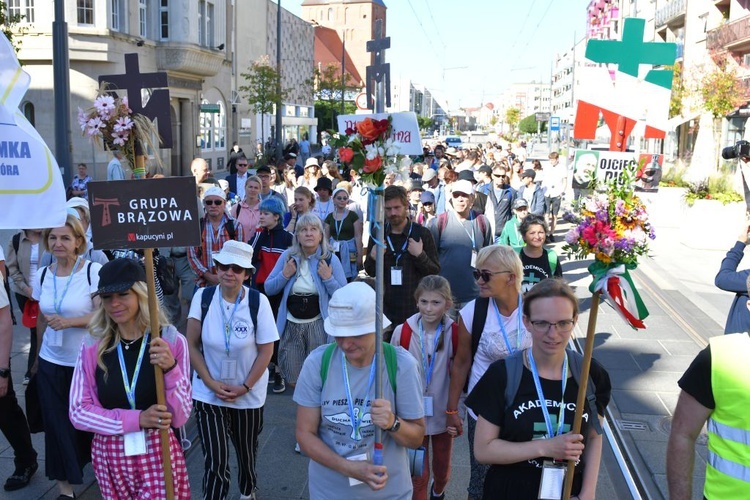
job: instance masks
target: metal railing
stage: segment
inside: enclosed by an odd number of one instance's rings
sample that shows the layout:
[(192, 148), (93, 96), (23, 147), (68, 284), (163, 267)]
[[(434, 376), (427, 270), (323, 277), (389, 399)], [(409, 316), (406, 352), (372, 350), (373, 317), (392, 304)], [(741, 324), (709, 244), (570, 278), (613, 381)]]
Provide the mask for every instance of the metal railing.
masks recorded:
[(728, 45), (738, 41), (750, 38), (750, 15), (747, 16), (709, 31), (706, 38), (707, 50), (719, 50), (724, 48)]
[(657, 10), (655, 14), (655, 25), (658, 27), (668, 23), (675, 18), (686, 13), (686, 0), (673, 0)]

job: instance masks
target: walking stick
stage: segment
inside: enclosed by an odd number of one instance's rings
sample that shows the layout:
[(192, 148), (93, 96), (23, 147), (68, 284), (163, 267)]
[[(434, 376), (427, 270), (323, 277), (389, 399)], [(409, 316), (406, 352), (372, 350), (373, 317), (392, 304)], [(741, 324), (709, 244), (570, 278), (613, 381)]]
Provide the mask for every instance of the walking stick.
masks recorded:
[[(579, 379), (579, 387), (573, 424), (571, 432), (575, 434), (580, 433), (589, 375), (594, 345), (596, 324), (600, 299), (600, 293), (596, 292), (592, 296), (591, 306), (588, 321), (583, 362)], [(571, 495), (572, 485), (576, 462), (575, 460), (568, 460), (567, 470), (563, 492), (563, 500), (569, 500)], [(598, 418), (598, 415), (589, 415), (589, 418)]]

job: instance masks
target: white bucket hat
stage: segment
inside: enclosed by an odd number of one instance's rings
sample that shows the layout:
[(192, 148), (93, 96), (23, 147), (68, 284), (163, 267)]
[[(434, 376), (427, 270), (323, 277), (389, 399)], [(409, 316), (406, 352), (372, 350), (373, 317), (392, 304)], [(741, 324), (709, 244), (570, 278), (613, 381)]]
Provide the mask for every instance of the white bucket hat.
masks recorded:
[(71, 208), (82, 207), (89, 210), (89, 205), (88, 201), (84, 198), (80, 197), (71, 197), (66, 203), (66, 208)]
[(320, 166), (317, 159), (315, 158), (308, 158), (305, 163), (305, 168), (307, 168), (313, 166), (318, 167), (319, 169)]
[(213, 186), (207, 189), (206, 189), (203, 195), (202, 199), (204, 200), (210, 196), (215, 196), (220, 198), (226, 200), (226, 194), (222, 188), (218, 186)]
[[(375, 292), (370, 286), (363, 282), (352, 282), (334, 292), (329, 302), (328, 315), (324, 322), (325, 332), (334, 337), (349, 337), (358, 336), (375, 332), (375, 301), (376, 297)], [(391, 321), (384, 315), (383, 320), (383, 329), (391, 325)]]
[(221, 264), (228, 265), (235, 264), (245, 269), (252, 270), (256, 269), (252, 264), (253, 250), (252, 246), (246, 243), (233, 240), (227, 240), (224, 244), (220, 252), (212, 256), (214, 261)]

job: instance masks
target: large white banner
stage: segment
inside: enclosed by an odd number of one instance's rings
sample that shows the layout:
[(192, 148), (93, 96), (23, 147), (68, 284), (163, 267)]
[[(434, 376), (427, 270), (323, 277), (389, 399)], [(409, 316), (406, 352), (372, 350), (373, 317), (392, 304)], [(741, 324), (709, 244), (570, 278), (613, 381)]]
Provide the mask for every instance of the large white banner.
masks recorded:
[(0, 208), (0, 229), (26, 229), (56, 227), (64, 225), (66, 217), (65, 188), (56, 160), (42, 138), (18, 108), (29, 86), (30, 76), (19, 65), (14, 49), (4, 34), (0, 33)]
[(345, 115), (340, 115), (337, 117), (339, 133), (343, 134), (349, 128), (354, 129), (355, 124), (369, 117), (375, 120), (381, 120), (386, 119), (391, 116), (393, 129), (391, 137), (402, 144), (399, 153), (403, 155), (419, 155), (423, 154), (418, 122), (414, 112), (400, 112), (396, 113), (367, 114)]

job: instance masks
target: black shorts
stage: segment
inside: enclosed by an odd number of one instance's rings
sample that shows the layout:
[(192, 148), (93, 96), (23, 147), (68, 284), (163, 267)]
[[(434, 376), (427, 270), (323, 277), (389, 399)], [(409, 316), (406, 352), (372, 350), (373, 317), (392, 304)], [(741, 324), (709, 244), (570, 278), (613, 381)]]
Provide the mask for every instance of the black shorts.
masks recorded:
[(547, 203), (546, 202), (547, 207), (547, 214), (550, 214), (556, 216), (558, 215), (561, 205), (561, 197), (546, 197)]

